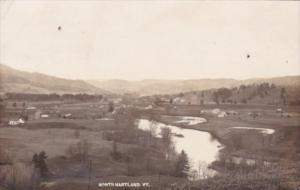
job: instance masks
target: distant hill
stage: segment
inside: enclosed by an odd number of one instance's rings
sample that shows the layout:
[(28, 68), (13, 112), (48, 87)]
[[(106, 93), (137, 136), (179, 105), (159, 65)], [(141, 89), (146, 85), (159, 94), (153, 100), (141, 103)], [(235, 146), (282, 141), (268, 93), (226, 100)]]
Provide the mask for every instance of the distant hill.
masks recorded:
[(259, 84), (255, 83), (247, 85), (242, 84), (242, 85), (231, 88), (222, 88), (197, 91), (188, 92), (171, 95), (166, 95), (170, 102), (181, 104), (190, 104), (194, 105), (205, 104), (250, 104), (273, 105), (300, 105), (300, 90), (299, 86), (293, 85), (282, 85), (284, 83), (279, 83), (280, 85), (275, 85), (273, 84), (267, 82)]
[(130, 81), (114, 79), (112, 80), (94, 80), (86, 81), (91, 84), (104, 89), (108, 90), (112, 92), (121, 94), (126, 93), (136, 93), (142, 95), (166, 94), (172, 94), (181, 92), (185, 92), (195, 90), (201, 90), (205, 89), (216, 88), (224, 86), (229, 87), (237, 83), (238, 81), (231, 79), (217, 79), (213, 80), (209, 79), (193, 80), (160, 80), (150, 79), (138, 81)]
[(131, 81), (115, 79), (109, 80), (92, 80), (88, 81), (78, 80), (72, 80), (55, 77), (43, 74), (20, 71), (0, 63), (0, 92), (11, 92), (34, 93), (96, 93), (101, 94), (114, 93), (118, 94), (131, 93), (142, 95), (167, 94), (174, 94), (212, 89), (225, 88), (233, 88), (241, 85), (260, 84), (264, 83), (275, 84), (276, 86), (293, 87), (300, 88), (300, 76), (291, 76), (271, 78), (259, 78), (243, 80), (227, 79), (205, 79), (183, 80), (157, 80), (151, 79), (136, 81)]
[(60, 78), (38, 73), (23, 72), (2, 64), (0, 64), (0, 92), (6, 92), (29, 93), (107, 93), (107, 91), (103, 90), (92, 85), (82, 80), (71, 80)]
[(206, 79), (184, 80), (152, 80), (152, 79), (137, 81), (130, 81), (114, 79), (112, 80), (91, 80), (87, 82), (98, 87), (112, 92), (121, 94), (126, 93), (136, 93), (142, 95), (167, 94), (174, 94), (184, 92), (206, 90), (206, 89), (229, 88), (237, 86), (244, 84), (246, 85), (255, 83), (260, 84), (265, 82), (279, 86), (300, 86), (300, 76), (286, 76), (288, 77), (265, 78), (260, 78), (243, 80), (227, 79)]

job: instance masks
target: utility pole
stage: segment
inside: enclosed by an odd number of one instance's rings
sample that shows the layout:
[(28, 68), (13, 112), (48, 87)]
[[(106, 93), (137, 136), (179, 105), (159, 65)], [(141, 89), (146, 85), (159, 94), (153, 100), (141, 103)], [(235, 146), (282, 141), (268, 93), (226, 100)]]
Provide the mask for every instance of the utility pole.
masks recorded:
[(16, 188), (16, 179), (14, 166), (13, 165), (11, 169), (12, 169), (11, 177), (12, 175), (12, 190), (15, 190)]
[(160, 176), (160, 172), (159, 170), (158, 177), (158, 183), (159, 189), (161, 189), (160, 180), (161, 174)]
[(92, 166), (92, 160), (90, 160), (89, 163), (89, 175), (88, 186), (87, 190), (90, 190), (91, 186), (91, 180)]

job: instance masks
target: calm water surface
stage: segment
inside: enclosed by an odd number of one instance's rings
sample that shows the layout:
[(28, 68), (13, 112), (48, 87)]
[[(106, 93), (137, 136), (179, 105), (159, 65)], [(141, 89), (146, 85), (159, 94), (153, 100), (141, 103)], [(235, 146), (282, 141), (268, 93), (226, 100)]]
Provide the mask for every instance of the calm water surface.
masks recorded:
[(145, 119), (140, 119), (138, 122), (138, 128), (144, 130), (150, 130), (151, 125), (156, 127), (156, 136), (160, 138), (161, 128), (166, 127), (170, 128), (173, 133), (178, 134), (182, 134), (184, 137), (172, 136), (172, 140), (175, 146), (176, 153), (180, 153), (183, 149), (186, 152), (190, 160), (191, 170), (195, 170), (199, 174), (198, 178), (201, 178), (201, 175), (210, 176), (214, 175), (215, 171), (207, 168), (207, 166), (218, 158), (218, 153), (222, 145), (217, 140), (213, 139), (211, 135), (207, 132), (200, 131), (191, 129), (186, 129), (178, 127), (157, 122), (151, 122)]

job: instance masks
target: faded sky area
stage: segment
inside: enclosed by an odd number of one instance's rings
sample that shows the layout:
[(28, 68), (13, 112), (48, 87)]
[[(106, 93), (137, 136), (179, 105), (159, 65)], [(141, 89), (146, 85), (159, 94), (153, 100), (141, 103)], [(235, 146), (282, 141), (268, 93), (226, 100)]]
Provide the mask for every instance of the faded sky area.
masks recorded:
[(299, 58), (300, 46), (300, 2), (268, 1), (227, 1), (223, 2), (219, 1), (210, 2), (204, 1), (103, 1), (59, 0), (55, 1), (45, 0), (38, 1), (22, 0), (1, 0), (1, 27), (0, 31), (1, 55), (1, 63), (26, 71), (39, 72), (61, 77), (77, 79), (102, 79), (115, 78), (133, 80), (146, 79), (188, 79), (211, 78), (233, 78), (240, 79), (256, 77), (268, 77), (300, 74), (300, 62)]

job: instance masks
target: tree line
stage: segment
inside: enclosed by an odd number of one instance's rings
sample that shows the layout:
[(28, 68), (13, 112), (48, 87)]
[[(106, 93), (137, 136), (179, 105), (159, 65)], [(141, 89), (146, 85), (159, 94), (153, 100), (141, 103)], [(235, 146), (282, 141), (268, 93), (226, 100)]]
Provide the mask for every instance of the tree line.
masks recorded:
[(80, 93), (78, 94), (62, 94), (62, 95), (54, 93), (50, 94), (37, 94), (19, 93), (6, 93), (6, 95), (7, 99), (12, 100), (18, 100), (37, 101), (45, 101), (64, 100), (68, 100), (87, 101), (99, 101), (103, 99), (103, 95), (93, 94)]
[[(262, 84), (241, 85), (237, 87), (231, 88), (223, 88), (217, 89), (212, 92), (212, 99), (216, 104), (227, 103), (234, 104), (241, 103), (246, 104), (251, 101), (255, 99), (256, 97), (263, 98), (273, 95), (272, 100), (276, 100), (278, 104), (279, 103), (285, 105), (299, 105), (300, 101), (297, 97), (291, 95), (285, 87), (275, 86), (274, 84), (264, 83), (260, 83)], [(202, 98), (203, 96), (203, 91), (202, 93)]]

